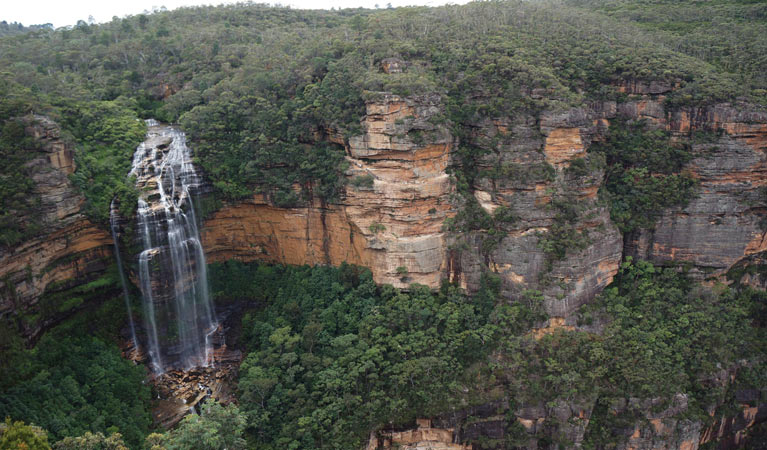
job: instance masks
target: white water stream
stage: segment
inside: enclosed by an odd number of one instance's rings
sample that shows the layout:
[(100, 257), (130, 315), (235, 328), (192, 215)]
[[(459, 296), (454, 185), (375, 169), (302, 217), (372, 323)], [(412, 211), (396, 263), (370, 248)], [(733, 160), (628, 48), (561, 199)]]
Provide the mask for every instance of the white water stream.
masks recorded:
[(201, 244), (193, 200), (193, 195), (200, 185), (200, 178), (195, 171), (184, 133), (175, 128), (149, 120), (147, 138), (135, 151), (130, 175), (136, 177), (136, 184), (140, 191), (137, 213), (137, 232), (142, 248), (138, 258), (138, 274), (142, 296), (143, 326), (146, 333), (145, 344), (153, 370), (160, 374), (170, 368), (189, 369), (194, 367), (209, 366), (212, 362), (212, 350), (211, 337), (218, 326), (208, 288), (205, 256)]

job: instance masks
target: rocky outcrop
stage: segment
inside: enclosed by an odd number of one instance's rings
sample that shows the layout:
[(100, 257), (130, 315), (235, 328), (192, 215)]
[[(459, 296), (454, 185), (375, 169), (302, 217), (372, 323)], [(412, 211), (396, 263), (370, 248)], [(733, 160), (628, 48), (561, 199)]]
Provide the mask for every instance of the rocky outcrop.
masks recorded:
[(661, 399), (648, 399), (644, 400), (633, 398), (616, 400), (608, 409), (607, 413), (609, 417), (624, 416), (629, 416), (637, 418), (629, 421), (627, 426), (610, 428), (611, 434), (618, 440), (615, 448), (625, 450), (632, 449), (639, 450), (662, 449), (696, 450), (700, 442), (703, 425), (701, 421), (682, 417), (683, 413), (688, 409), (688, 397), (680, 394), (673, 398), (669, 406), (656, 413), (657, 407), (665, 401)]
[[(757, 388), (736, 391), (735, 398), (739, 405), (735, 412), (721, 413), (723, 399), (709, 407), (712, 417), (720, 417), (715, 420), (706, 420), (690, 412), (688, 395), (678, 394), (669, 399), (659, 398), (646, 399), (630, 398), (602, 399), (599, 407), (595, 397), (567, 400), (551, 400), (546, 403), (512, 406), (517, 403), (504, 398), (464, 408), (429, 419), (419, 419), (419, 426), (409, 430), (383, 431), (372, 434), (368, 448), (384, 448), (399, 443), (407, 448), (432, 448), (407, 446), (428, 435), (433, 445), (442, 445), (446, 442), (454, 445), (434, 448), (462, 448), (480, 450), (509, 448), (532, 449), (581, 449), (585, 440), (609, 448), (628, 450), (695, 450), (706, 444), (717, 443), (713, 448), (726, 449), (742, 448), (745, 443), (754, 444), (760, 442), (751, 436), (750, 427), (767, 421), (767, 404)], [(587, 438), (592, 423), (599, 431), (598, 437), (593, 435)], [(722, 371), (724, 378), (718, 381), (726, 384), (732, 372)], [(421, 424), (426, 424), (435, 433), (423, 434)]]
[(417, 419), (417, 427), (413, 429), (398, 431), (383, 431), (376, 433), (372, 433), (369, 441), (366, 450), (383, 450), (395, 448), (402, 450), (471, 450), (471, 445), (464, 445), (455, 442), (455, 434), (452, 428), (445, 429), (432, 427), (431, 420), (427, 418)]
[[(586, 148), (598, 128), (598, 121), (590, 119), (581, 109), (544, 114), (539, 121), (529, 115), (501, 121), (488, 121), (477, 125), (473, 138), (475, 145), (492, 146), (493, 150), (479, 162), (483, 170), (474, 187), (482, 207), (491, 212), (501, 206), (509, 208), (517, 220), (504, 226), (505, 236), (498, 245), (488, 251), (482, 251), (486, 233), (482, 232), (456, 237), (453, 247), (462, 250), (451, 253), (454, 258), (452, 278), (472, 290), (478, 287), (485, 265), (502, 277), (504, 295), (513, 298), (526, 289), (543, 291), (547, 313), (555, 318), (569, 318), (578, 307), (591, 299), (609, 283), (617, 272), (622, 253), (622, 240), (617, 228), (610, 222), (608, 210), (598, 201), (597, 193), (603, 179), (603, 168), (587, 157)], [(546, 253), (542, 242), (554, 226), (571, 227), (581, 235), (582, 247), (569, 249), (563, 257), (555, 257)], [(582, 158), (587, 162), (585, 171), (576, 173), (568, 170), (572, 161)], [(577, 209), (577, 214), (562, 214), (561, 205)]]
[[(337, 204), (314, 203), (298, 208), (276, 208), (259, 195), (250, 200), (222, 208), (204, 223), (202, 238), (210, 261), (233, 258), (296, 264), (339, 264), (344, 261), (370, 267), (377, 282), (405, 287), (414, 282), (436, 287), (447, 277), (475, 290), (484, 270), (492, 270), (503, 276), (505, 293), (510, 296), (529, 288), (545, 291), (548, 311), (554, 316), (567, 316), (612, 280), (621, 257), (621, 239), (605, 208), (596, 202), (603, 172), (598, 168), (576, 179), (566, 171), (570, 160), (586, 156), (586, 146), (594, 133), (595, 124), (586, 117), (550, 116), (539, 126), (533, 117), (478, 124), (474, 138), (478, 145), (501, 142), (482, 163), (485, 169), (508, 170), (519, 175), (482, 180), (474, 188), (479, 203), (490, 213), (501, 205), (511, 209), (521, 219), (507, 229), (508, 235), (489, 255), (482, 250), (483, 232), (459, 235), (444, 231), (444, 220), (455, 215), (459, 207), (455, 201), (453, 183), (447, 168), (456, 162), (452, 151), (457, 141), (444, 126), (432, 123), (444, 112), (438, 96), (406, 98), (385, 94), (367, 103), (367, 114), (362, 122), (364, 133), (346, 140), (330, 132), (328, 140), (344, 145), (350, 165), (345, 193)], [(590, 243), (544, 272), (548, 259), (538, 243), (559, 212), (550, 206), (553, 196), (573, 191), (584, 206), (576, 225)]]
[(84, 199), (67, 178), (75, 169), (73, 146), (62, 138), (57, 124), (42, 116), (30, 116), (25, 119), (27, 123), (26, 132), (40, 143), (39, 154), (27, 163), (35, 183), (35, 194), (40, 196), (40, 205), (34, 218), (41, 227), (41, 233), (14, 247), (0, 249), (0, 317), (14, 317), (26, 336), (33, 336), (39, 333), (45, 326), (72, 312), (57, 304), (40, 304), (42, 298), (87, 282), (101, 275), (112, 262), (112, 239), (108, 232), (89, 221), (80, 211)]
[(569, 401), (555, 401), (544, 404), (521, 405), (514, 407), (508, 399), (502, 398), (466, 408), (458, 409), (450, 413), (438, 416), (430, 420), (431, 426), (452, 431), (453, 441), (475, 450), (483, 450), (509, 448), (531, 449), (542, 448), (580, 448), (592, 414), (594, 398)]
[[(666, 211), (651, 230), (645, 230), (629, 238), (627, 253), (660, 263), (679, 262), (691, 264), (703, 276), (721, 276), (741, 260), (767, 250), (767, 200), (764, 189), (767, 184), (767, 112), (753, 110), (747, 106), (726, 104), (674, 112), (654, 120), (660, 125), (671, 131), (680, 139), (689, 139), (694, 158), (684, 168), (700, 182), (696, 196), (685, 208), (672, 208)], [(705, 132), (705, 137), (696, 139), (693, 132)]]
[[(345, 140), (335, 133), (326, 133), (327, 139), (345, 147), (350, 166), (345, 194), (337, 204), (312, 203), (300, 208), (276, 208), (259, 195), (246, 202), (225, 207), (204, 223), (203, 240), (210, 259), (219, 260), (234, 258), (297, 264), (339, 264), (344, 261), (370, 267), (377, 282), (404, 287), (415, 281), (436, 288), (445, 277), (472, 291), (478, 288), (483, 273), (490, 270), (502, 277), (504, 295), (512, 299), (528, 288), (544, 293), (546, 310), (554, 319), (572, 321), (573, 312), (611, 283), (623, 255), (638, 256), (658, 263), (689, 262), (703, 275), (721, 275), (743, 258), (767, 250), (764, 225), (767, 203), (763, 190), (767, 184), (767, 114), (739, 105), (722, 105), (667, 112), (662, 103), (672, 84), (631, 82), (618, 87), (631, 96), (629, 102), (598, 102), (571, 109), (544, 112), (539, 116), (520, 115), (477, 123), (462, 144), (442, 126), (431, 123), (444, 112), (438, 96), (405, 98), (384, 94), (368, 102), (361, 135)], [(648, 121), (673, 132), (675, 139), (688, 141), (695, 157), (684, 169), (700, 180), (697, 197), (685, 207), (664, 212), (654, 228), (624, 237), (610, 221), (607, 207), (597, 198), (604, 172), (596, 156), (587, 153), (589, 144), (600, 139), (617, 116)], [(461, 209), (462, 202), (455, 194), (448, 167), (460, 164), (451, 149), (467, 143), (485, 150), (472, 191), (479, 205), (492, 215), (502, 205), (516, 218), (500, 227), (504, 238), (492, 243), (486, 230), (447, 233), (442, 223)], [(564, 256), (553, 257), (544, 248), (563, 225), (575, 231), (578, 241), (570, 243)], [(576, 214), (562, 214), (562, 205), (575, 205)], [(577, 159), (579, 171), (568, 169)]]
[(290, 264), (339, 264), (343, 261), (370, 267), (377, 282), (404, 287), (414, 282), (436, 287), (442, 279), (446, 262), (446, 237), (441, 225), (453, 212), (448, 198), (452, 188), (447, 169), (453, 139), (444, 127), (428, 122), (440, 110), (438, 97), (408, 99), (387, 95), (367, 105), (367, 114), (362, 124), (364, 133), (344, 143), (342, 138), (331, 135), (330, 139), (345, 145), (350, 167), (346, 174), (348, 181), (345, 192), (338, 204), (324, 204), (318, 200), (307, 206), (296, 208), (278, 208), (268, 204), (260, 194), (248, 201), (223, 208), (203, 223), (202, 240), (209, 260), (218, 261), (234, 258), (245, 260), (260, 260)]

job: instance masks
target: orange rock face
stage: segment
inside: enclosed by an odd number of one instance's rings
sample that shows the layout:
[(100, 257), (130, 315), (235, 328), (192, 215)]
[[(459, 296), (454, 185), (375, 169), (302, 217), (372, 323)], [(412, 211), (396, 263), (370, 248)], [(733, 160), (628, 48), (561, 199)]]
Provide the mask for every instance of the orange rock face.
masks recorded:
[(209, 261), (224, 261), (230, 259), (249, 261), (259, 260), (276, 263), (301, 265), (306, 264), (339, 264), (344, 261), (366, 266), (372, 262), (372, 251), (366, 248), (364, 234), (351, 223), (342, 208), (335, 206), (323, 207), (319, 205), (302, 208), (279, 208), (271, 206), (258, 197), (252, 200), (222, 209), (207, 221), (201, 235)]
[(451, 427), (450, 429), (432, 428), (430, 419), (417, 419), (417, 428), (403, 431), (383, 431), (377, 434), (372, 433), (369, 441), (366, 450), (382, 450), (394, 448), (404, 450), (471, 450), (473, 446), (454, 443), (454, 431)]
[[(497, 153), (499, 161), (482, 162), (483, 166), (512, 165), (520, 176), (511, 174), (495, 183), (474, 185), (475, 198), (490, 214), (503, 205), (522, 217), (521, 223), (506, 230), (508, 235), (491, 257), (481, 255), (482, 242), (468, 242), (468, 249), (460, 252), (449, 248), (467, 236), (444, 231), (445, 220), (455, 215), (460, 207), (451, 196), (454, 188), (448, 171), (455, 139), (444, 127), (430, 123), (429, 118), (443, 110), (438, 97), (403, 98), (384, 94), (367, 104), (367, 113), (362, 123), (364, 133), (346, 141), (337, 133), (329, 133), (329, 141), (344, 145), (348, 163), (346, 191), (338, 203), (327, 205), (317, 201), (301, 208), (278, 208), (267, 203), (261, 195), (239, 204), (226, 206), (203, 223), (202, 241), (211, 262), (233, 258), (292, 264), (337, 264), (347, 262), (370, 267), (376, 281), (404, 288), (414, 282), (437, 288), (445, 277), (472, 291), (478, 287), (483, 265), (500, 274), (504, 281), (504, 295), (512, 296), (526, 289), (541, 289), (543, 282), (539, 275), (544, 265), (542, 250), (537, 246), (538, 236), (550, 227), (555, 213), (549, 206), (557, 184), (566, 178), (564, 170), (574, 158), (586, 157), (586, 135), (595, 122), (587, 119), (571, 125), (564, 119), (554, 119), (539, 127), (532, 118), (523, 128), (504, 119), (477, 126), (476, 143), (504, 141)], [(574, 189), (579, 201), (588, 204), (590, 219), (579, 224), (579, 229), (593, 236), (594, 243), (574, 258), (584, 263), (574, 269), (572, 259), (555, 265), (551, 276), (555, 279), (546, 292), (550, 314), (565, 317), (611, 281), (621, 257), (621, 237), (596, 199), (602, 172), (594, 173)], [(553, 169), (553, 175), (540, 173)]]
[[(445, 233), (441, 230), (444, 219), (452, 214), (448, 199), (452, 184), (445, 170), (448, 166), (452, 141), (446, 130), (428, 123), (427, 119), (436, 111), (433, 100), (423, 99), (416, 101), (387, 95), (383, 100), (367, 103), (367, 114), (363, 123), (364, 134), (351, 138), (346, 146), (347, 158), (351, 166), (346, 175), (349, 180), (344, 196), (338, 204), (324, 205), (317, 201), (310, 206), (299, 208), (275, 208), (258, 198), (222, 209), (204, 223), (201, 237), (209, 258), (214, 261), (235, 258), (248, 261), (259, 260), (289, 264), (339, 264), (344, 261), (370, 267), (376, 281), (403, 287), (415, 282), (437, 287), (444, 271), (446, 256)], [(429, 136), (423, 142), (413, 141), (414, 130)]]
[[(0, 250), (0, 317), (25, 312), (32, 313), (36, 312), (39, 300), (45, 292), (52, 292), (85, 283), (102, 274), (104, 270), (112, 261), (112, 239), (108, 232), (96, 226), (80, 213), (80, 206), (84, 200), (67, 178), (75, 169), (72, 147), (61, 140), (58, 126), (46, 117), (28, 117), (27, 133), (41, 143), (42, 149), (39, 155), (28, 163), (41, 203), (38, 220), (42, 222), (44, 232), (12, 248)], [(42, 321), (26, 324), (25, 334), (37, 335), (47, 318), (54, 321), (55, 317), (41, 317)], [(47, 305), (55, 309), (58, 305)]]
[(567, 166), (571, 160), (577, 158), (585, 156), (586, 152), (582, 141), (579, 128), (554, 128), (546, 138), (544, 150), (547, 162), (556, 167)]

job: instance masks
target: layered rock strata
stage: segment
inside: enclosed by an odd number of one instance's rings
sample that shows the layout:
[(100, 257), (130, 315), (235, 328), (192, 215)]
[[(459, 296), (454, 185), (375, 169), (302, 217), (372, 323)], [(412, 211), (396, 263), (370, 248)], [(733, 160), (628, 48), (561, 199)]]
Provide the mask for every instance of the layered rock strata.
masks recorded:
[(447, 429), (432, 427), (432, 419), (422, 418), (417, 420), (417, 427), (413, 429), (398, 431), (382, 431), (378, 433), (372, 433), (369, 441), (366, 450), (387, 450), (393, 448), (403, 450), (472, 450), (472, 445), (464, 445), (455, 442), (456, 438), (453, 428), (445, 428)]
[(692, 263), (703, 275), (716, 276), (723, 274), (742, 259), (767, 250), (767, 227), (764, 222), (767, 215), (767, 200), (764, 189), (767, 184), (767, 112), (752, 112), (730, 105), (719, 105), (675, 113), (658, 122), (680, 137), (699, 130), (713, 134), (708, 142), (692, 142), (693, 160), (685, 167), (699, 182), (698, 194), (686, 208), (671, 208), (657, 222), (654, 230), (646, 230), (638, 237), (635, 251), (638, 255), (657, 262), (679, 262)]
[[(504, 292), (511, 296), (526, 289), (542, 289), (546, 293), (548, 311), (556, 316), (566, 316), (611, 281), (621, 257), (622, 241), (605, 208), (596, 203), (602, 172), (598, 170), (574, 181), (566, 172), (570, 160), (585, 156), (590, 130), (553, 117), (540, 128), (532, 116), (518, 122), (489, 122), (477, 125), (476, 140), (501, 140), (494, 159), (483, 162), (487, 168), (505, 165), (521, 172), (520, 177), (480, 183), (474, 190), (481, 205), (490, 212), (501, 205), (509, 207), (522, 218), (508, 230), (508, 235), (489, 256), (481, 252), (482, 232), (460, 236), (444, 231), (444, 220), (457, 214), (452, 179), (448, 172), (456, 139), (442, 126), (429, 121), (444, 112), (438, 96), (407, 98), (385, 95), (368, 103), (362, 134), (346, 141), (331, 134), (329, 139), (345, 146), (350, 166), (345, 194), (338, 204), (315, 203), (301, 208), (276, 208), (259, 195), (250, 200), (223, 208), (204, 222), (202, 238), (209, 258), (215, 262), (231, 258), (297, 264), (338, 264), (344, 261), (370, 267), (377, 282), (405, 287), (414, 282), (436, 287), (447, 277), (472, 290), (478, 286), (481, 273), (489, 268), (504, 277)], [(577, 227), (591, 240), (586, 248), (542, 274), (547, 261), (537, 242), (552, 224), (557, 212), (548, 205), (564, 183), (569, 183), (586, 206)]]
[[(362, 122), (364, 134), (345, 140), (337, 134), (325, 133), (326, 139), (344, 146), (350, 166), (344, 195), (337, 204), (312, 203), (300, 208), (276, 208), (259, 195), (250, 200), (223, 208), (204, 223), (203, 240), (208, 256), (217, 261), (233, 258), (296, 264), (339, 264), (344, 261), (370, 267), (377, 282), (403, 287), (415, 282), (437, 287), (443, 279), (450, 279), (472, 291), (478, 288), (483, 273), (489, 269), (501, 276), (504, 296), (514, 298), (527, 289), (542, 290), (548, 315), (572, 323), (573, 313), (610, 283), (624, 254), (642, 257), (658, 263), (690, 262), (703, 275), (721, 275), (743, 258), (767, 250), (764, 226), (767, 204), (762, 192), (767, 182), (765, 155), (767, 144), (767, 114), (742, 105), (720, 105), (667, 112), (664, 106), (665, 95), (674, 87), (669, 84), (636, 82), (619, 86), (631, 99), (625, 102), (598, 102), (571, 109), (483, 121), (474, 125), (467, 142), (459, 142), (444, 126), (432, 124), (444, 113), (439, 96), (405, 98), (384, 94), (367, 103), (367, 113)], [(653, 228), (624, 237), (610, 221), (608, 208), (598, 198), (604, 171), (587, 151), (592, 142), (602, 139), (611, 121), (619, 117), (648, 121), (690, 144), (695, 157), (684, 169), (700, 180), (697, 197), (685, 207), (666, 210)], [(517, 218), (502, 226), (505, 238), (489, 246), (487, 230), (446, 232), (442, 223), (461, 209), (448, 169), (459, 163), (452, 150), (467, 143), (487, 150), (477, 163), (480, 171), (472, 188), (476, 200), (490, 215), (503, 205)], [(557, 204), (577, 204), (578, 214), (565, 220), (581, 237), (577, 246), (570, 246), (564, 258), (553, 258), (544, 251), (548, 232), (563, 221)], [(584, 159), (586, 170), (568, 171), (572, 161)], [(707, 132), (707, 140), (699, 140), (701, 130)]]
[[(223, 208), (203, 223), (202, 240), (209, 260), (218, 261), (234, 258), (248, 261), (259, 260), (289, 264), (338, 264), (345, 262), (370, 267), (377, 282), (404, 287), (414, 282), (436, 287), (442, 279), (446, 262), (446, 240), (442, 225), (445, 219), (453, 214), (449, 201), (452, 186), (446, 170), (449, 164), (452, 138), (444, 127), (430, 123), (429, 119), (440, 111), (438, 97), (407, 99), (387, 95), (379, 101), (368, 103), (366, 116), (362, 123), (364, 134), (351, 138), (345, 146), (350, 167), (346, 174), (349, 182), (339, 204), (324, 204), (317, 199), (309, 206), (294, 208), (278, 208), (268, 204), (260, 194), (243, 203)], [(331, 135), (330, 139), (343, 144), (343, 139)]]
[[(475, 195), (488, 214), (503, 206), (511, 211), (517, 220), (504, 226), (505, 236), (495, 248), (483, 251), (486, 233), (482, 231), (462, 236), (452, 236), (455, 248), (463, 250), (450, 253), (453, 258), (451, 277), (471, 290), (477, 289), (485, 266), (500, 276), (503, 283), (502, 293), (509, 298), (515, 298), (526, 289), (540, 290), (544, 294), (546, 311), (554, 318), (569, 317), (581, 305), (591, 299), (609, 283), (617, 272), (622, 253), (621, 235), (609, 218), (609, 211), (598, 200), (597, 194), (603, 179), (603, 169), (596, 164), (587, 164), (587, 172), (578, 175), (568, 170), (572, 161), (582, 158), (589, 160), (586, 149), (594, 133), (594, 122), (577, 111), (561, 114), (546, 113), (539, 120), (531, 116), (520, 116), (506, 120), (487, 121), (477, 125), (473, 138), (475, 145), (493, 148), (479, 163), (482, 170), (474, 187)], [(582, 248), (569, 248), (563, 259), (545, 253), (543, 241), (555, 225), (573, 227), (581, 236)], [(564, 217), (558, 205), (563, 203), (573, 205), (578, 211), (576, 217)]]
[(91, 222), (81, 212), (81, 206), (85, 200), (68, 179), (75, 169), (73, 145), (62, 138), (59, 126), (49, 119), (41, 116), (25, 117), (27, 134), (35, 138), (41, 145), (35, 157), (27, 163), (35, 183), (35, 193), (41, 199), (36, 218), (21, 218), (28, 221), (35, 220), (42, 230), (39, 234), (11, 248), (0, 248), (0, 317), (15, 317), (25, 335), (34, 336), (40, 333), (44, 328), (72, 311), (61, 311), (61, 305), (39, 305), (45, 294), (54, 294), (98, 278), (112, 262), (111, 237), (107, 231)]

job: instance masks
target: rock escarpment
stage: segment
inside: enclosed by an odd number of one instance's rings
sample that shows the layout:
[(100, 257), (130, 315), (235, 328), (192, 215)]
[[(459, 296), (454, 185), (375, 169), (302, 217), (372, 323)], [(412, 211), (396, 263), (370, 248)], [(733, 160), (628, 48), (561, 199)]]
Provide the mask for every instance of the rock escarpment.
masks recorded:
[[(453, 214), (449, 200), (452, 187), (446, 170), (450, 162), (451, 136), (444, 127), (430, 123), (429, 119), (440, 111), (437, 98), (404, 99), (394, 96), (386, 96), (379, 101), (368, 103), (366, 116), (362, 123), (364, 134), (350, 139), (345, 145), (350, 167), (346, 174), (349, 182), (339, 204), (324, 204), (317, 199), (309, 206), (294, 208), (278, 208), (268, 204), (261, 194), (243, 203), (223, 208), (203, 223), (202, 241), (211, 262), (234, 258), (296, 264), (339, 264), (344, 261), (372, 268), (376, 281), (402, 287), (414, 282), (437, 287), (445, 271), (447, 249), (446, 234), (441, 228), (445, 218)], [(329, 139), (344, 145), (343, 138), (331, 134)]]
[[(483, 208), (490, 212), (502, 204), (521, 217), (508, 231), (508, 236), (490, 254), (482, 250), (482, 230), (465, 236), (447, 231), (443, 222), (457, 213), (454, 180), (448, 173), (456, 162), (452, 151), (457, 143), (445, 126), (431, 123), (444, 112), (439, 96), (404, 98), (382, 93), (381, 98), (367, 103), (367, 114), (362, 122), (364, 134), (346, 140), (331, 133), (328, 139), (344, 145), (350, 165), (345, 193), (338, 204), (315, 203), (301, 208), (276, 208), (260, 195), (239, 204), (226, 206), (204, 222), (202, 238), (208, 257), (215, 261), (232, 258), (299, 264), (338, 264), (344, 261), (370, 267), (377, 282), (403, 287), (415, 282), (436, 287), (447, 277), (472, 290), (478, 286), (482, 271), (488, 266), (503, 277), (507, 295), (531, 288), (546, 291), (550, 313), (557, 316), (567, 315), (611, 281), (620, 261), (622, 244), (618, 231), (609, 221), (608, 211), (596, 201), (602, 172), (596, 171), (576, 180), (566, 172), (568, 161), (585, 155), (586, 139), (590, 138), (592, 122), (582, 129), (554, 116), (541, 128), (528, 116), (519, 123), (489, 122), (477, 125), (476, 139), (502, 142), (482, 164), (489, 168), (503, 166), (519, 172), (519, 176), (490, 182), (482, 179), (474, 191)], [(537, 244), (558, 213), (549, 205), (555, 192), (567, 190), (562, 185), (572, 187), (585, 206), (577, 225), (584, 234), (592, 234), (589, 245), (571, 258), (556, 263), (541, 277), (547, 258)]]
[[(663, 103), (672, 85), (635, 82), (620, 87), (630, 97), (624, 102), (596, 102), (569, 109), (483, 121), (473, 125), (469, 143), (486, 151), (475, 161), (478, 169), (469, 190), (481, 209), (491, 216), (504, 207), (514, 219), (497, 224), (504, 237), (479, 227), (452, 230), (443, 223), (458, 216), (468, 201), (460, 196), (453, 173), (461, 163), (456, 150), (463, 144), (445, 128), (428, 121), (443, 110), (438, 97), (403, 98), (387, 95), (368, 103), (363, 135), (346, 140), (331, 133), (329, 139), (344, 146), (350, 166), (345, 194), (337, 204), (316, 203), (302, 208), (278, 209), (261, 198), (223, 208), (206, 221), (203, 238), (209, 256), (217, 260), (232, 258), (300, 264), (307, 263), (336, 264), (346, 261), (370, 267), (377, 281), (403, 287), (415, 281), (435, 288), (446, 278), (472, 291), (478, 289), (484, 272), (490, 271), (501, 277), (503, 297), (516, 300), (527, 288), (542, 291), (549, 321), (539, 329), (546, 333), (558, 328), (572, 329), (578, 307), (589, 302), (611, 282), (623, 257), (634, 256), (662, 264), (687, 264), (699, 279), (720, 279), (736, 270), (742, 282), (764, 289), (764, 271), (750, 269), (764, 266), (766, 238), (767, 114), (748, 105), (728, 104), (667, 110)], [(611, 123), (621, 118), (648, 121), (650, 126), (670, 131), (672, 138), (689, 146), (693, 156), (683, 169), (699, 181), (691, 203), (661, 211), (654, 227), (623, 235), (611, 221), (608, 207), (598, 194), (604, 179), (604, 162), (588, 152), (589, 146), (603, 139)], [(578, 448), (582, 444), (598, 403), (592, 398), (521, 406), (502, 399), (432, 419), (436, 430), (453, 430), (438, 442), (446, 448), (471, 442), (475, 448), (498, 448), (505, 441), (528, 448), (547, 448), (549, 442), (569, 442), (567, 448)], [(612, 404), (607, 414), (622, 419), (609, 430), (621, 449), (695, 449), (710, 441), (722, 442), (723, 448), (742, 443), (745, 428), (764, 420), (763, 397), (737, 411), (724, 411), (722, 404), (709, 405), (710, 414), (723, 417), (710, 426), (699, 418), (686, 418), (688, 398), (681, 394), (671, 399), (630, 399)], [(580, 238), (560, 257), (553, 256), (546, 247), (550, 235), (565, 224)], [(376, 438), (384, 449), (396, 435), (386, 432)], [(419, 436), (417, 429), (396, 432), (397, 438)], [(401, 443), (418, 448), (418, 437)], [(563, 205), (576, 205), (575, 211), (563, 211)]]
[[(598, 102), (569, 109), (481, 121), (472, 125), (472, 131), (461, 143), (439, 119), (445, 112), (439, 96), (405, 98), (383, 94), (368, 103), (362, 134), (348, 139), (331, 130), (317, 135), (344, 147), (349, 165), (345, 190), (338, 203), (315, 200), (302, 207), (278, 208), (259, 195), (240, 203), (227, 205), (205, 220), (201, 237), (209, 260), (260, 260), (290, 264), (337, 264), (347, 262), (370, 267), (377, 282), (403, 287), (415, 282), (436, 288), (446, 278), (474, 291), (480, 286), (483, 273), (490, 271), (500, 276), (504, 298), (515, 299), (526, 289), (541, 290), (550, 319), (540, 330), (574, 326), (574, 313), (610, 283), (623, 256), (632, 255), (665, 264), (688, 263), (702, 279), (719, 277), (734, 270), (742, 272), (741, 282), (764, 288), (765, 276), (748, 268), (764, 264), (767, 169), (767, 115), (746, 105), (719, 105), (666, 111), (663, 101), (671, 86), (634, 84), (622, 87), (631, 96), (626, 102)], [(29, 337), (72, 311), (49, 300), (59, 293), (99, 277), (112, 262), (111, 238), (106, 230), (90, 223), (80, 211), (83, 200), (66, 177), (74, 171), (71, 146), (63, 141), (56, 126), (45, 118), (30, 119), (28, 132), (44, 143), (40, 154), (30, 162), (40, 198), (44, 233), (0, 254), (0, 278), (3, 288), (0, 315), (16, 317)], [(587, 149), (603, 137), (611, 122), (618, 118), (644, 119), (690, 145), (694, 157), (684, 168), (699, 180), (696, 196), (687, 206), (664, 210), (653, 228), (621, 236), (599, 195), (605, 168)], [(539, 445), (541, 437), (563, 436), (575, 445), (582, 441), (594, 409), (594, 399), (558, 404), (504, 406), (503, 401), (435, 421), (435, 430), (455, 429), (451, 443), (508, 439), (510, 423), (519, 423), (530, 446)], [(701, 423), (679, 419), (684, 407), (656, 413), (646, 399), (630, 399), (626, 405), (615, 405), (615, 415), (629, 410), (639, 418), (617, 433), (625, 438), (621, 448), (651, 448), (661, 441), (668, 448), (693, 448), (712, 439), (737, 441), (743, 428), (763, 419), (762, 399), (706, 429)], [(514, 219), (498, 222), (501, 240), (488, 229), (451, 230), (444, 222), (457, 216), (469, 199), (461, 196), (453, 174), (460, 165), (457, 148), (468, 143), (483, 149), (469, 192), (481, 209), (491, 216), (504, 207)], [(580, 238), (559, 257), (545, 247), (552, 233), (565, 224)], [(573, 212), (562, 210), (568, 204), (577, 206)]]
[(35, 193), (40, 196), (40, 205), (35, 218), (42, 231), (37, 235), (12, 248), (0, 248), (0, 317), (12, 317), (26, 336), (35, 336), (52, 323), (73, 312), (68, 306), (55, 301), (55, 294), (88, 282), (102, 275), (107, 267), (112, 263), (111, 236), (105, 229), (94, 225), (81, 211), (81, 206), (85, 200), (68, 179), (75, 169), (73, 145), (62, 138), (59, 126), (51, 120), (41, 116), (30, 116), (24, 119), (27, 124), (26, 133), (39, 141), (41, 149), (36, 156), (27, 163), (36, 186)]
[[(596, 130), (593, 121), (575, 111), (562, 114), (545, 114), (538, 120), (531, 115), (479, 124), (474, 137), (475, 145), (486, 146), (492, 141), (491, 151), (478, 162), (484, 173), (475, 181), (474, 194), (488, 213), (502, 206), (508, 208), (517, 219), (503, 228), (507, 235), (494, 247), (485, 252), (482, 243), (487, 238), (484, 230), (453, 238), (459, 242), (465, 239), (468, 245), (461, 245), (462, 251), (452, 253), (459, 259), (451, 276), (473, 290), (478, 287), (485, 266), (502, 277), (504, 296), (513, 298), (526, 289), (540, 290), (544, 294), (546, 311), (553, 317), (568, 317), (581, 305), (592, 298), (612, 281), (621, 259), (622, 245), (620, 234), (609, 218), (609, 211), (596, 197), (604, 175), (603, 168), (589, 164), (585, 173), (575, 174), (568, 169), (572, 161), (587, 157), (586, 148)], [(581, 248), (569, 248), (562, 258), (547, 253), (542, 242), (555, 227), (570, 226), (581, 235)], [(564, 205), (573, 205), (578, 210), (566, 214), (561, 210)]]
[[(338, 203), (328, 205), (317, 200), (301, 208), (279, 208), (269, 204), (262, 195), (238, 204), (226, 206), (205, 221), (203, 235), (206, 252), (214, 261), (232, 258), (299, 264), (338, 264), (344, 261), (370, 267), (377, 282), (403, 287), (415, 282), (436, 288), (444, 278), (457, 282), (471, 291), (478, 289), (483, 272), (490, 270), (501, 276), (504, 296), (513, 298), (528, 288), (542, 291), (549, 316), (571, 320), (573, 313), (610, 283), (623, 256), (638, 256), (659, 263), (689, 263), (703, 276), (720, 276), (744, 258), (767, 250), (764, 220), (767, 209), (764, 190), (767, 180), (767, 114), (747, 105), (722, 105), (666, 111), (664, 101), (671, 84), (635, 82), (618, 87), (631, 97), (626, 102), (597, 102), (570, 109), (482, 121), (473, 125), (467, 142), (461, 142), (443, 125), (433, 124), (445, 112), (439, 95), (405, 98), (384, 94), (367, 103), (367, 113), (362, 122), (363, 134), (346, 140), (336, 133), (325, 134), (328, 140), (344, 146), (350, 166), (345, 192)], [(669, 130), (677, 140), (689, 143), (694, 157), (684, 168), (700, 181), (696, 196), (688, 205), (664, 211), (653, 229), (622, 235), (610, 220), (608, 208), (598, 197), (605, 171), (587, 147), (602, 139), (611, 122), (619, 117), (650, 122), (652, 126)], [(458, 197), (452, 172), (459, 164), (455, 149), (467, 143), (484, 150), (471, 191), (481, 207), (491, 215), (499, 207), (507, 208), (515, 219), (501, 226), (504, 237), (498, 242), (489, 242), (487, 229), (447, 231), (444, 220), (455, 216), (465, 202)], [(546, 251), (547, 240), (564, 224), (570, 227), (580, 239), (558, 258)], [(577, 205), (575, 213), (563, 214), (562, 205)], [(578, 159), (581, 170), (569, 170), (570, 164)]]
[(767, 113), (747, 113), (728, 104), (714, 107), (675, 114), (665, 124), (671, 131), (681, 135), (696, 130), (710, 131), (719, 134), (712, 142), (694, 143), (692, 147), (695, 158), (686, 167), (700, 182), (699, 194), (686, 208), (668, 210), (657, 223), (654, 230), (643, 232), (638, 239), (636, 254), (658, 262), (678, 261), (691, 263), (705, 275), (720, 275), (744, 258), (767, 250), (767, 228), (764, 223), (767, 207), (764, 196), (764, 189), (767, 184)]

